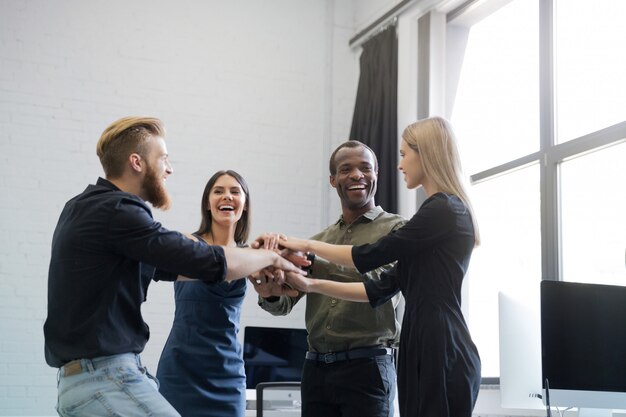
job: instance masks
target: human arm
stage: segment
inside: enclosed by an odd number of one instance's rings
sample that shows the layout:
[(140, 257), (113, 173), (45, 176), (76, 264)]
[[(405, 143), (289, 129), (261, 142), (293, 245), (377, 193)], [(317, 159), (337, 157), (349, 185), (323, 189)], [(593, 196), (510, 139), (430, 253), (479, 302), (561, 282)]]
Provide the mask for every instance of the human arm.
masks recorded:
[(118, 205), (116, 213), (109, 219), (106, 242), (111, 242), (114, 251), (122, 254), (129, 259), (147, 263), (170, 274), (175, 278), (177, 274), (210, 282), (229, 281), (245, 277), (253, 272), (269, 266), (296, 273), (301, 272), (299, 268), (272, 251), (263, 249), (234, 248), (208, 245), (192, 240), (178, 232), (167, 230), (152, 218), (149, 209), (142, 202), (125, 197)]
[[(345, 242), (347, 237), (349, 243), (361, 244), (375, 241), (379, 238), (401, 227), (406, 221), (399, 216), (387, 214), (381, 211), (374, 211), (360, 221), (356, 222), (346, 229), (337, 224), (332, 225), (314, 236), (309, 240), (291, 238), (286, 240), (293, 242), (292, 249), (304, 251), (313, 249), (313, 252), (317, 252), (313, 262), (309, 269), (308, 277), (320, 279), (326, 281), (335, 281), (339, 283), (353, 283), (360, 284), (365, 281), (372, 280), (379, 280), (382, 273), (392, 267), (388, 263), (361, 275), (356, 269), (338, 265), (325, 259), (326, 253), (319, 248), (323, 246), (341, 248), (340, 246), (324, 244), (323, 242), (332, 243)], [(359, 301), (368, 301), (360, 294), (356, 295), (350, 294), (336, 294), (341, 298), (351, 300), (355, 298)], [(321, 300), (317, 295), (310, 300)], [(345, 250), (351, 246), (344, 246)], [(321, 283), (322, 287), (327, 284)], [(305, 281), (308, 283), (313, 281)]]
[(388, 301), (394, 298), (394, 296), (400, 292), (400, 288), (398, 278), (398, 266), (396, 263), (392, 268), (388, 268), (382, 271), (378, 279), (374, 280), (370, 279), (364, 281), (365, 290), (369, 300), (370, 305), (374, 308), (376, 308), (384, 304)]
[(374, 307), (378, 307), (393, 298), (400, 290), (397, 275), (397, 264), (390, 269), (383, 269), (379, 279), (368, 279), (363, 282), (343, 282), (305, 277), (299, 274), (286, 273), (286, 282), (292, 287), (304, 293), (316, 293), (349, 301), (360, 302), (368, 302)]
[(378, 267), (384, 264), (403, 259), (410, 259), (419, 253), (432, 251), (445, 241), (455, 235), (457, 226), (465, 208), (456, 204), (454, 200), (459, 198), (441, 193), (438, 193), (426, 200), (418, 211), (406, 224), (394, 231), (382, 237), (374, 243), (352, 247), (352, 257), (357, 269), (362, 273)]
[[(264, 265), (262, 270), (256, 270), (244, 275), (238, 275), (242, 270), (241, 268), (255, 268), (254, 259), (263, 258), (253, 251), (249, 251), (245, 262), (240, 262), (240, 256), (239, 251), (230, 252), (230, 249), (245, 249), (243, 248), (233, 248), (223, 247), (227, 264), (227, 272), (225, 280), (230, 281), (241, 278), (242, 276), (256, 274), (259, 280), (266, 282), (270, 281), (273, 285), (272, 290), (276, 292), (284, 285), (276, 283), (275, 277), (270, 273), (269, 269), (283, 270), (286, 268), (291, 268), (288, 261), (286, 262), (278, 256), (278, 258), (268, 253), (273, 251), (265, 250), (260, 254), (264, 256), (269, 256), (268, 260), (259, 259)], [(176, 280), (194, 280), (194, 278), (189, 278), (180, 274)], [(190, 239), (197, 242), (199, 240), (193, 235), (185, 235)], [(291, 294), (298, 295), (297, 291), (292, 290)], [(286, 290), (281, 292), (287, 294)], [(300, 270), (294, 270), (295, 273)], [(285, 279), (279, 279), (280, 282)], [(271, 265), (267, 263), (271, 261)]]
[[(282, 271), (289, 271), (300, 274), (305, 273), (301, 269), (294, 265), (288, 260), (284, 258), (272, 251), (266, 250), (262, 250), (258, 251), (245, 248), (239, 248), (221, 247), (223, 250), (227, 268), (224, 280), (229, 281), (240, 279), (259, 271), (257, 267), (267, 272), (272, 269), (276, 271), (272, 277), (272, 282), (276, 282), (277, 288), (281, 286), (278, 282), (283, 282)], [(176, 280), (183, 281), (202, 280), (202, 277), (193, 278), (183, 275), (177, 275)], [(167, 272), (158, 270), (158, 274), (161, 279), (167, 276)], [(283, 294), (294, 294), (285, 292)]]
[(368, 302), (369, 300), (363, 282), (340, 282), (322, 279), (310, 278), (305, 277), (299, 274), (294, 274), (289, 271), (286, 275), (286, 282), (295, 288), (305, 293), (316, 293), (345, 300), (359, 302)]
[(352, 245), (336, 245), (314, 240), (299, 239), (294, 237), (284, 238), (281, 237), (280, 241), (280, 245), (285, 248), (295, 251), (306, 252), (313, 252), (318, 256), (336, 264), (342, 265), (354, 268), (355, 266), (352, 257)]
[[(193, 278), (189, 278), (185, 276), (181, 275), (178, 275), (176, 279), (178, 281), (197, 281), (197, 279)], [(186, 234), (184, 235), (192, 240), (197, 242), (199, 240), (192, 234)]]
[(301, 274), (304, 272), (295, 265), (272, 250), (262, 249), (241, 248), (223, 247), (227, 268), (225, 280), (230, 281), (241, 278), (267, 267), (272, 267), (287, 272)]

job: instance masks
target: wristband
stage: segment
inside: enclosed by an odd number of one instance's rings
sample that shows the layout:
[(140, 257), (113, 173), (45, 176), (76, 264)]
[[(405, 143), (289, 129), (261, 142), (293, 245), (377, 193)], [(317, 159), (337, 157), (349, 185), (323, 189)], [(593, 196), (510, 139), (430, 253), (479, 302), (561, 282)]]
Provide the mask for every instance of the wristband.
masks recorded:
[(301, 267), (300, 269), (301, 269), (307, 273), (307, 275), (309, 275), (313, 272), (312, 271), (316, 256), (314, 253), (308, 252), (307, 251), (306, 258), (309, 262), (310, 260), (310, 265)]

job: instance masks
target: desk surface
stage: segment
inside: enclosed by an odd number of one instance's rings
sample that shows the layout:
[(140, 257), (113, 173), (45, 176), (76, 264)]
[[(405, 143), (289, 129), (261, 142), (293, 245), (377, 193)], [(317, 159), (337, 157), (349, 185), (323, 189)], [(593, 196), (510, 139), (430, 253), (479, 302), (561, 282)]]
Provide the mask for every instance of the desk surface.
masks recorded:
[[(301, 413), (299, 409), (278, 409), (276, 410), (264, 410), (263, 415), (265, 417), (300, 417)], [(246, 389), (246, 398), (247, 402), (250, 401), (255, 405), (256, 403), (256, 389)], [(245, 417), (256, 417), (256, 409), (246, 409), (245, 413)]]
[[(264, 417), (300, 417), (300, 410), (268, 410), (263, 413)], [(246, 400), (256, 400), (256, 390), (252, 389), (246, 389)], [(245, 412), (245, 417), (256, 417), (256, 410), (248, 410), (248, 408)], [(397, 416), (399, 415), (398, 406), (398, 402), (397, 395), (394, 401), (394, 415)]]

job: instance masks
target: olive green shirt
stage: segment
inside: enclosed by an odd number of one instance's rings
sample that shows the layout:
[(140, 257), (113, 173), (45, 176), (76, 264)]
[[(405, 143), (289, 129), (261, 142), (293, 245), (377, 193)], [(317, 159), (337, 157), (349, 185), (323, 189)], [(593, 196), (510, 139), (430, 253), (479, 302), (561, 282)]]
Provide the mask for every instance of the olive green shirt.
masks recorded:
[[(305, 319), (310, 351), (323, 353), (343, 351), (361, 347), (378, 346), (397, 347), (399, 335), (399, 326), (395, 312), (400, 297), (399, 293), (389, 301), (377, 308), (372, 308), (369, 303), (347, 301), (312, 293), (307, 295)], [(335, 244), (357, 245), (376, 242), (379, 238), (401, 227), (407, 221), (401, 216), (384, 212), (381, 207), (377, 206), (362, 215), (351, 224), (346, 224), (341, 216), (337, 222), (310, 239)], [(317, 256), (310, 275), (315, 278), (346, 282), (361, 282), (367, 279), (379, 280), (382, 272), (390, 268), (392, 264), (376, 269), (362, 275), (356, 269), (333, 264)], [(306, 294), (301, 294), (295, 298), (283, 296), (273, 303), (259, 297), (259, 306), (276, 316), (289, 314), (294, 305)]]

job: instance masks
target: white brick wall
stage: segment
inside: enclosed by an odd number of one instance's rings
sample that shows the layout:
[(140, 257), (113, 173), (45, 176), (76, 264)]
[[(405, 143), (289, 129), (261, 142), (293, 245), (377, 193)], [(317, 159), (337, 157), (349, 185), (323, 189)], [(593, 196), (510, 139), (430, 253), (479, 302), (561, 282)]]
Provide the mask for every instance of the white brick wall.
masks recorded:
[[(66, 0), (0, 0), (0, 294), (0, 415), (53, 415), (56, 398), (56, 373), (44, 362), (42, 326), (46, 316), (47, 272), (52, 232), (63, 204), (102, 174), (94, 146), (103, 129), (112, 121), (125, 115), (146, 114), (162, 118), (168, 129), (167, 145), (175, 172), (167, 182), (175, 204), (169, 212), (155, 211), (155, 217), (169, 228), (192, 232), (197, 225), (199, 199), (207, 178), (217, 169), (232, 168), (244, 175), (250, 184), (254, 214), (253, 234), (275, 230), (304, 237), (315, 233), (338, 215), (337, 197), (328, 185), (326, 168), (329, 151), (348, 136), (358, 74), (358, 52), (348, 49), (348, 39), (354, 32), (351, 0), (187, 1), (183, 3), (145, 0), (124, 1)], [(153, 372), (173, 317), (173, 296), (170, 283), (152, 284), (143, 311), (153, 335), (142, 357)], [(287, 318), (276, 319), (256, 307), (254, 293), (248, 295), (241, 325), (303, 326), (302, 307)]]

